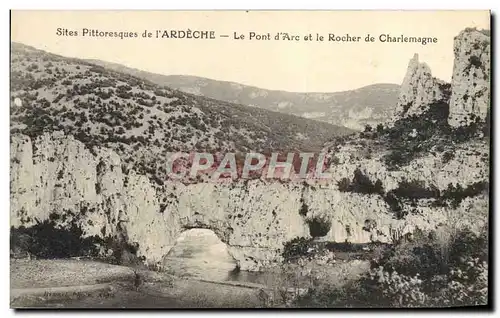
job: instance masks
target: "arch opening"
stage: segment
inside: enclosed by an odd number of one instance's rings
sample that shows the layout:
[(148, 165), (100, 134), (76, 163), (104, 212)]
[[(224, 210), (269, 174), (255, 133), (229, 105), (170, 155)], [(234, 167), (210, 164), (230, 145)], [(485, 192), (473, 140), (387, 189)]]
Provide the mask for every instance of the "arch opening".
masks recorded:
[(227, 280), (230, 275), (239, 269), (237, 262), (231, 255), (227, 246), (217, 235), (213, 230), (202, 228), (192, 228), (186, 230), (180, 234), (174, 245), (164, 259), (164, 267), (167, 272), (176, 276), (210, 280)]

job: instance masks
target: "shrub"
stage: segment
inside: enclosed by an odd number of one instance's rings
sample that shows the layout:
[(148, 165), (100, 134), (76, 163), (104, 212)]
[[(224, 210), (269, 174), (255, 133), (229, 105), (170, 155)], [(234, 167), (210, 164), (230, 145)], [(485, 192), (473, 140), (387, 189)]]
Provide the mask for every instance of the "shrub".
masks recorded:
[(286, 263), (294, 260), (303, 256), (307, 256), (309, 252), (308, 252), (312, 241), (311, 239), (307, 239), (303, 237), (297, 237), (285, 243), (283, 249), (282, 256)]
[[(429, 105), (429, 110), (418, 116), (410, 116), (399, 120), (395, 122), (393, 127), (384, 129), (382, 134), (382, 138), (388, 146), (390, 152), (385, 156), (385, 161), (389, 168), (395, 169), (406, 164), (421, 154), (429, 152), (433, 146), (443, 144), (447, 144), (446, 139), (449, 139), (451, 129), (447, 122), (449, 111), (449, 105), (444, 101), (440, 101)], [(416, 130), (417, 134), (413, 134)]]
[(368, 274), (370, 275), (369, 279), (373, 282), (377, 282), (377, 289), (382, 290), (382, 298), (386, 300), (382, 303), (394, 307), (419, 307), (424, 305), (428, 300), (428, 296), (423, 291), (423, 280), (419, 278), (418, 274), (414, 277), (398, 274), (400, 273), (394, 271), (390, 273), (386, 271), (385, 272), (383, 267), (380, 267), (375, 270), (373, 270)]
[(449, 150), (451, 151), (447, 151), (443, 154), (442, 161), (445, 164), (452, 160), (455, 156), (455, 155), (454, 151), (453, 151)]
[(445, 274), (448, 268), (448, 263), (447, 255), (443, 255), (445, 249), (441, 248), (443, 243), (437, 240), (435, 236), (421, 231), (416, 231), (413, 235), (412, 240), (406, 237), (400, 240), (390, 251), (374, 264), (374, 266), (383, 266), (386, 271), (392, 272), (394, 271), (409, 276), (414, 276), (418, 274), (425, 279), (432, 277), (434, 275)]
[(347, 178), (342, 178), (338, 183), (338, 188), (340, 192), (349, 192), (351, 188), (351, 181)]
[(434, 205), (439, 206), (447, 206), (449, 203), (453, 208), (457, 208), (463, 200), (468, 197), (473, 197), (489, 191), (489, 182), (485, 181), (480, 181), (474, 183), (470, 185), (465, 188), (458, 184), (454, 185), (450, 183), (447, 188), (447, 189), (443, 191), (441, 195), (436, 201)]
[(477, 68), (481, 68), (482, 64), (480, 58), (478, 56), (474, 56), (474, 55), (469, 57), (469, 63), (473, 66)]
[(380, 124), (377, 125), (376, 128), (377, 133), (382, 134), (384, 131), (384, 125), (380, 123)]
[(373, 184), (369, 177), (363, 174), (363, 173), (358, 167), (354, 172), (354, 176), (351, 182), (346, 178), (341, 179), (338, 184), (339, 191), (344, 192), (350, 192), (366, 194), (383, 194), (384, 192), (382, 181), (378, 180)]
[(301, 207), (299, 211), (299, 215), (304, 216), (306, 216), (308, 212), (308, 205), (304, 202), (302, 198), (301, 199)]
[(436, 187), (432, 186), (429, 188), (425, 187), (424, 183), (420, 181), (415, 180), (411, 181), (402, 180), (399, 184), (397, 188), (393, 190), (393, 194), (398, 197), (407, 198), (412, 200), (421, 199), (435, 198), (439, 197), (440, 193)]
[(396, 219), (402, 219), (407, 215), (407, 211), (403, 209), (403, 208), (398, 197), (394, 195), (393, 191), (389, 191), (386, 195), (383, 196), (385, 202), (388, 204), (389, 208), (394, 215)]
[[(46, 220), (28, 228), (23, 226), (16, 228), (12, 227), (10, 233), (10, 239), (11, 249), (16, 249), (28, 252), (30, 254), (42, 259), (65, 258), (77, 256), (98, 256), (98, 245), (103, 243), (101, 239), (95, 236), (84, 238), (82, 228), (72, 221), (66, 228), (57, 226), (53, 220)], [(51, 218), (57, 217), (54, 213)]]
[(464, 260), (461, 268), (453, 268), (450, 272), (447, 285), (441, 290), (439, 295), (435, 301), (436, 305), (460, 306), (483, 305), (488, 304), (488, 263), (475, 258), (469, 258)]
[(341, 287), (324, 286), (317, 288), (310, 288), (306, 295), (296, 297), (294, 305), (301, 307), (431, 307), (486, 305), (488, 300), (487, 228), (478, 235), (466, 230), (459, 231), (446, 240), (442, 241), (437, 233), (417, 231), (412, 238), (408, 237), (402, 240), (390, 250), (377, 262), (373, 263), (372, 270), (356, 280), (352, 281)]

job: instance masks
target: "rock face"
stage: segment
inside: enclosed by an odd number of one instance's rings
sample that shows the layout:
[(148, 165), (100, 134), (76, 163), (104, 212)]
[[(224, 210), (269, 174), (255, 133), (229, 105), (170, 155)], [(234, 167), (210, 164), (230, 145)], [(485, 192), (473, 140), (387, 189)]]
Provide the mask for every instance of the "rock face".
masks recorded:
[(392, 120), (393, 121), (413, 115), (417, 116), (429, 110), (430, 107), (445, 107), (445, 103), (448, 102), (450, 94), (450, 85), (447, 83), (432, 76), (431, 70), (427, 64), (419, 62), (418, 54), (415, 54), (408, 64), (407, 72), (403, 81), (400, 92), (397, 106), (394, 113)]
[(161, 188), (153, 186), (149, 179), (132, 171), (123, 171), (119, 156), (107, 149), (97, 149), (93, 155), (82, 143), (72, 137), (57, 133), (45, 134), (33, 141), (22, 135), (13, 135), (11, 142), (12, 157), (11, 174), (11, 226), (18, 227), (22, 225), (29, 226), (49, 218), (52, 213), (75, 216), (87, 235), (97, 235), (103, 237), (119, 234), (133, 244), (139, 246), (138, 256), (143, 256), (150, 265), (160, 263), (182, 231), (192, 228), (210, 228), (227, 244), (232, 255), (239, 262), (242, 269), (253, 269), (275, 262), (283, 243), (295, 237), (308, 235), (308, 229), (304, 219), (297, 212), (299, 208), (300, 190), (276, 183), (262, 188), (259, 181), (233, 185), (201, 184), (188, 185), (172, 182)]
[[(297, 237), (310, 238), (314, 222), (322, 222), (320, 227), (329, 229), (323, 238), (330, 241), (360, 243), (392, 241), (398, 236), (416, 229), (431, 229), (454, 222), (480, 227), (488, 219), (488, 194), (470, 190), (487, 183), (489, 176), (489, 144), (487, 140), (471, 139), (460, 144), (450, 144), (447, 152), (440, 150), (424, 153), (396, 171), (389, 170), (383, 160), (386, 150), (379, 140), (372, 140), (371, 146), (379, 150), (372, 152), (365, 140), (351, 139), (339, 146), (327, 145), (324, 150), (336, 158), (328, 168), (334, 179), (324, 183), (248, 180), (225, 184), (207, 183), (185, 184), (168, 179), (162, 186), (125, 164), (127, 159), (108, 148), (86, 145), (72, 136), (53, 130), (32, 139), (20, 133), (11, 135), (11, 227), (29, 226), (48, 219), (54, 214), (65, 217), (55, 219), (63, 226), (70, 218), (78, 222), (87, 236), (118, 237), (137, 247), (137, 255), (152, 265), (161, 265), (176, 240), (183, 231), (194, 228), (212, 229), (228, 247), (230, 253), (243, 270), (257, 270), (280, 262), (283, 244)], [(461, 32), (455, 41), (455, 62), (449, 122), (461, 125), (460, 117), (472, 114), (484, 119), (489, 101), (489, 37), (479, 31)], [(393, 120), (420, 115), (430, 110), (448, 112), (449, 85), (433, 77), (428, 66), (419, 62), (416, 54), (409, 64)], [(414, 200), (397, 202), (402, 210), (412, 212), (401, 219), (395, 218), (394, 205), (386, 196), (390, 191), (401, 188), (403, 181), (443, 192), (450, 188), (461, 196), (457, 205), (436, 205), (435, 196), (423, 196)], [(344, 191), (340, 186), (344, 180), (353, 180), (357, 171), (372, 184), (377, 183), (383, 192)]]
[(450, 107), (449, 124), (453, 126), (460, 126), (467, 125), (477, 117), (483, 120), (486, 118), (488, 109), (490, 106), (490, 37), (489, 31), (480, 31), (473, 29), (466, 29), (459, 34), (455, 39), (454, 44), (454, 55), (455, 55), (452, 79), (452, 93), (450, 101)]
[[(191, 228), (205, 228), (213, 230), (228, 247), (231, 254), (239, 263), (241, 269), (255, 270), (278, 263), (283, 243), (297, 237), (310, 237), (308, 222), (318, 216), (332, 225), (324, 239), (341, 242), (365, 243), (373, 241), (390, 242), (394, 231), (409, 232), (416, 228), (432, 228), (448, 219), (446, 209), (420, 206), (419, 211), (404, 220), (395, 220), (386, 202), (379, 196), (340, 192), (336, 183), (341, 177), (352, 178), (354, 169), (361, 167), (372, 180), (382, 179), (384, 189), (393, 189), (402, 178), (423, 180), (442, 189), (452, 180), (467, 184), (486, 178), (489, 166), (481, 161), (473, 160), (469, 153), (458, 151), (454, 159), (445, 164), (441, 164), (441, 158), (432, 156), (415, 162), (404, 171), (388, 171), (376, 160), (361, 160), (349, 155), (352, 151), (345, 149), (339, 164), (330, 168), (336, 179), (328, 184), (319, 186), (300, 183), (266, 182), (259, 180), (230, 184), (201, 183), (187, 185), (170, 181), (161, 187), (152, 184), (148, 178), (133, 171), (124, 171), (119, 156), (111, 150), (98, 148), (91, 152), (83, 143), (61, 133), (44, 134), (33, 141), (23, 135), (13, 135), (11, 143), (11, 226), (28, 226), (47, 219), (51, 213), (73, 215), (88, 235), (109, 236), (119, 234), (138, 247), (138, 256), (143, 256), (149, 264), (161, 264), (181, 232)], [(472, 198), (463, 202), (454, 214), (464, 216), (479, 210), (488, 210), (484, 206), (485, 199)], [(367, 222), (375, 226), (366, 230)], [(440, 173), (429, 173), (429, 168)]]

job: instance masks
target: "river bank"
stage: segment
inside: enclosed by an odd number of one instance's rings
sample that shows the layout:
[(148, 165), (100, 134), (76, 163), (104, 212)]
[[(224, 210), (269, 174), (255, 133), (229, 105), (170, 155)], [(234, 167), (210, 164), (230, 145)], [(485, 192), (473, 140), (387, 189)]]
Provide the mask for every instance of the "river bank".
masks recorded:
[[(212, 267), (208, 268), (205, 276), (172, 275), (168, 273), (115, 265), (89, 260), (66, 259), (46, 260), (11, 259), (11, 308), (18, 308), (193, 308), (245, 308), (284, 307), (295, 295), (305, 293), (314, 283), (327, 283), (339, 286), (368, 270), (368, 263), (359, 261), (343, 262), (333, 265), (310, 267), (311, 263), (305, 266), (292, 265), (266, 272), (228, 272), (226, 277), (211, 273)], [(223, 279), (211, 280), (217, 275)], [(194, 273), (201, 273), (197, 266)]]
[(262, 306), (261, 293), (261, 286), (256, 284), (246, 286), (242, 283), (228, 284), (175, 277), (168, 274), (145, 270), (137, 270), (129, 267), (113, 265), (89, 260), (25, 260), (11, 260), (11, 308), (18, 308), (254, 308)]

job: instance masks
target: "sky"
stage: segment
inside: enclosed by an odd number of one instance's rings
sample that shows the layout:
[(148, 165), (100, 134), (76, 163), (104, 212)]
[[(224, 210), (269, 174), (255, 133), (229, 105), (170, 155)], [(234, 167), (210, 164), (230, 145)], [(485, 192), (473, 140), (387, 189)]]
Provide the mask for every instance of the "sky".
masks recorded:
[[(11, 40), (64, 56), (108, 61), (151, 72), (168, 75), (192, 75), (233, 82), (269, 89), (299, 92), (333, 92), (353, 89), (376, 83), (402, 83), (408, 63), (415, 53), (419, 54), (420, 61), (429, 64), (434, 76), (450, 82), (453, 65), (453, 40), (458, 33), (467, 27), (490, 30), (490, 16), (488, 11), (249, 11), (21, 11), (11, 11)], [(215, 31), (215, 40), (143, 38), (141, 35), (146, 29), (154, 34), (156, 30), (189, 30)], [(397, 43), (365, 42), (364, 38), (369, 34), (376, 38), (381, 34), (437, 38), (437, 43), (422, 45), (418, 43)], [(81, 36), (83, 28), (105, 31), (138, 32), (138, 38), (119, 39)], [(300, 36), (301, 41), (247, 40), (250, 32), (275, 36), (278, 31)], [(328, 42), (328, 34), (360, 36), (362, 42)], [(78, 36), (57, 36), (57, 28), (78, 31)], [(304, 35), (324, 35), (326, 41), (303, 41)], [(245, 39), (234, 39), (234, 32), (238, 35), (245, 35)], [(230, 37), (221, 38), (221, 34)]]

